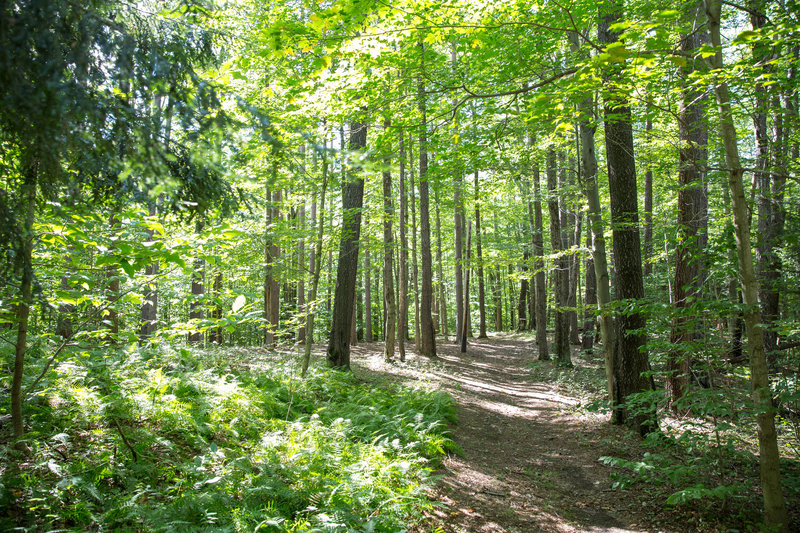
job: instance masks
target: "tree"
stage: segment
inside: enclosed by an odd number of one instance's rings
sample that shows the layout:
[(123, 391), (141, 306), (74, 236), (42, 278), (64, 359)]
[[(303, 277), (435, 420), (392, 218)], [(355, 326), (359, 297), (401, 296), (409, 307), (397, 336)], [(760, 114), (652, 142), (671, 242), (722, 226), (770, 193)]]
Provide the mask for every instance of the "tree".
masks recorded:
[[(788, 532), (788, 518), (780, 481), (780, 464), (772, 403), (763, 337), (763, 329), (758, 304), (758, 283), (754, 270), (750, 237), (750, 227), (742, 178), (744, 171), (739, 157), (737, 135), (732, 116), (730, 92), (724, 79), (714, 79), (713, 86), (719, 113), (720, 131), (728, 169), (728, 177), (736, 238), (739, 274), (745, 307), (744, 315), (749, 343), (751, 379), (758, 426), (760, 474), (764, 501), (764, 513), (766, 525), (771, 528)], [(710, 66), (718, 76), (724, 69), (721, 47), (721, 0), (705, 0), (705, 9), (710, 41), (715, 50)]]
[[(327, 351), (327, 360), (330, 367), (350, 370), (350, 341), (358, 264), (358, 256), (361, 225), (361, 210), (363, 206), (364, 180), (357, 168), (356, 157), (351, 155), (350, 160), (351, 167), (347, 182), (343, 184), (342, 205), (342, 234), (340, 242), (333, 310), (333, 319)], [(353, 120), (350, 125), (349, 150), (356, 154), (367, 147), (367, 126), (365, 121)]]
[(554, 347), (555, 357), (558, 364), (571, 367), (571, 361), (569, 341), (569, 325), (565, 309), (567, 304), (569, 277), (568, 257), (563, 253), (565, 248), (562, 238), (560, 205), (557, 193), (557, 181), (556, 152), (554, 147), (550, 147), (547, 156), (547, 172), (548, 204), (550, 219), (550, 227), (551, 247), (556, 257), (554, 261), (554, 291), (556, 299), (555, 304)]
[[(383, 230), (384, 250), (383, 273), (383, 290), (385, 306), (385, 349), (384, 354), (386, 362), (394, 358), (395, 330), (397, 319), (396, 314), (393, 272), (393, 261), (394, 247), (392, 225), (392, 220), (394, 213), (392, 201), (392, 177), (389, 168), (390, 163), (388, 145), (385, 148), (383, 179)], [(385, 118), (384, 125), (384, 136), (392, 123)], [(384, 137), (384, 143), (389, 144)]]
[[(617, 349), (615, 357), (615, 418), (618, 423), (627, 423), (643, 435), (656, 429), (654, 413), (646, 411), (633, 412), (624, 404), (630, 395), (652, 389), (652, 378), (645, 375), (649, 368), (648, 356), (644, 348), (645, 342), (644, 330), (646, 323), (645, 315), (636, 309), (636, 302), (644, 298), (644, 290), (638, 220), (638, 199), (634, 155), (634, 148), (630, 108), (625, 93), (616, 88), (611, 73), (614, 69), (608, 69), (609, 92), (605, 95), (604, 124), (606, 143), (606, 155), (611, 205), (611, 219), (616, 271), (615, 284), (617, 299), (630, 308), (617, 317)], [(619, 33), (614, 30), (614, 25), (622, 20), (622, 1), (614, 0), (600, 8), (599, 41), (608, 46), (619, 42)]]

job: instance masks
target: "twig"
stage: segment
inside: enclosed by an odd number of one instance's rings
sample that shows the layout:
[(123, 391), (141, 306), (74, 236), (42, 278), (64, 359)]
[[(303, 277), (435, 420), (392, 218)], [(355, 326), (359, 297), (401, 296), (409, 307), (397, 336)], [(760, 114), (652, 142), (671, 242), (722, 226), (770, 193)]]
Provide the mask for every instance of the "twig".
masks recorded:
[(138, 454), (128, 440), (123, 431), (119, 423), (116, 418), (110, 418), (112, 424), (116, 427), (123, 442), (130, 451), (132, 455), (134, 462), (138, 462)]

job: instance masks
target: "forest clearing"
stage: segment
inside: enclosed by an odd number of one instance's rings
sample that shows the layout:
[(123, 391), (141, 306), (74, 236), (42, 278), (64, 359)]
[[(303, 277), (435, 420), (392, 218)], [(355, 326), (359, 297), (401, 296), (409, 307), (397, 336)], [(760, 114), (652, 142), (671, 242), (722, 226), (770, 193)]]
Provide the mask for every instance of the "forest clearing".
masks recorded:
[(800, 5), (797, 0), (443, 0), (135, 0), (0, 0), (0, 529), (12, 531), (355, 531), (359, 532), (800, 531), (800, 90)]

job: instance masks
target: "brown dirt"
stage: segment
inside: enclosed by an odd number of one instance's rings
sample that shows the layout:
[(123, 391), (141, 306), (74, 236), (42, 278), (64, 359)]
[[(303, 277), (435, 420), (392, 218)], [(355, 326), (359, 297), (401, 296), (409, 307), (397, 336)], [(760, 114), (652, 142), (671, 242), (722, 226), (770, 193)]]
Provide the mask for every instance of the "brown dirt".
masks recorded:
[(454, 439), (463, 451), (463, 455), (449, 455), (437, 472), (442, 476), (430, 497), (439, 503), (416, 531), (469, 532), (607, 532), (680, 531), (685, 528), (664, 526), (661, 505), (634, 491), (612, 491), (611, 468), (600, 463), (598, 458), (605, 455), (628, 456), (636, 440), (625, 429), (611, 426), (605, 418), (576, 410), (579, 401), (554, 385), (537, 378), (528, 366), (536, 357), (535, 342), (518, 336), (497, 336), (489, 339), (471, 340), (466, 354), (461, 354), (455, 344), (440, 342), (437, 347), (440, 356), (433, 361), (410, 353), (407, 364), (387, 364), (382, 361), (382, 344), (363, 344), (353, 347), (353, 365), (355, 373), (369, 379), (414, 380), (430, 384), (451, 394), (457, 401), (459, 422), (454, 429)]

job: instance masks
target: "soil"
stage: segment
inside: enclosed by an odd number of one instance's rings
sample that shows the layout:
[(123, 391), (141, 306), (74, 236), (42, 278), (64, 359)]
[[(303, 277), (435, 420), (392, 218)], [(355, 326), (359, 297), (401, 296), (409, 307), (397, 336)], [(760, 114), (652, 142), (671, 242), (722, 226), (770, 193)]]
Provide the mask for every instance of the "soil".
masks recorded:
[(578, 408), (580, 400), (530, 369), (536, 359), (536, 343), (521, 336), (508, 335), (470, 341), (466, 355), (456, 345), (443, 339), (437, 344), (438, 358), (428, 359), (408, 352), (408, 363), (385, 363), (382, 359), (382, 344), (360, 344), (352, 348), (353, 371), (363, 379), (416, 381), (437, 387), (453, 396), (457, 402), (458, 422), (453, 431), (454, 440), (464, 452), (447, 456), (436, 473), (441, 477), (430, 496), (436, 503), (424, 522), (412, 531), (457, 533), (468, 532), (604, 532), (685, 531), (684, 527), (664, 525), (663, 500), (657, 503), (640, 490), (612, 490), (611, 468), (598, 461), (601, 456), (630, 456), (639, 440), (623, 428), (610, 425), (606, 416), (595, 415)]

